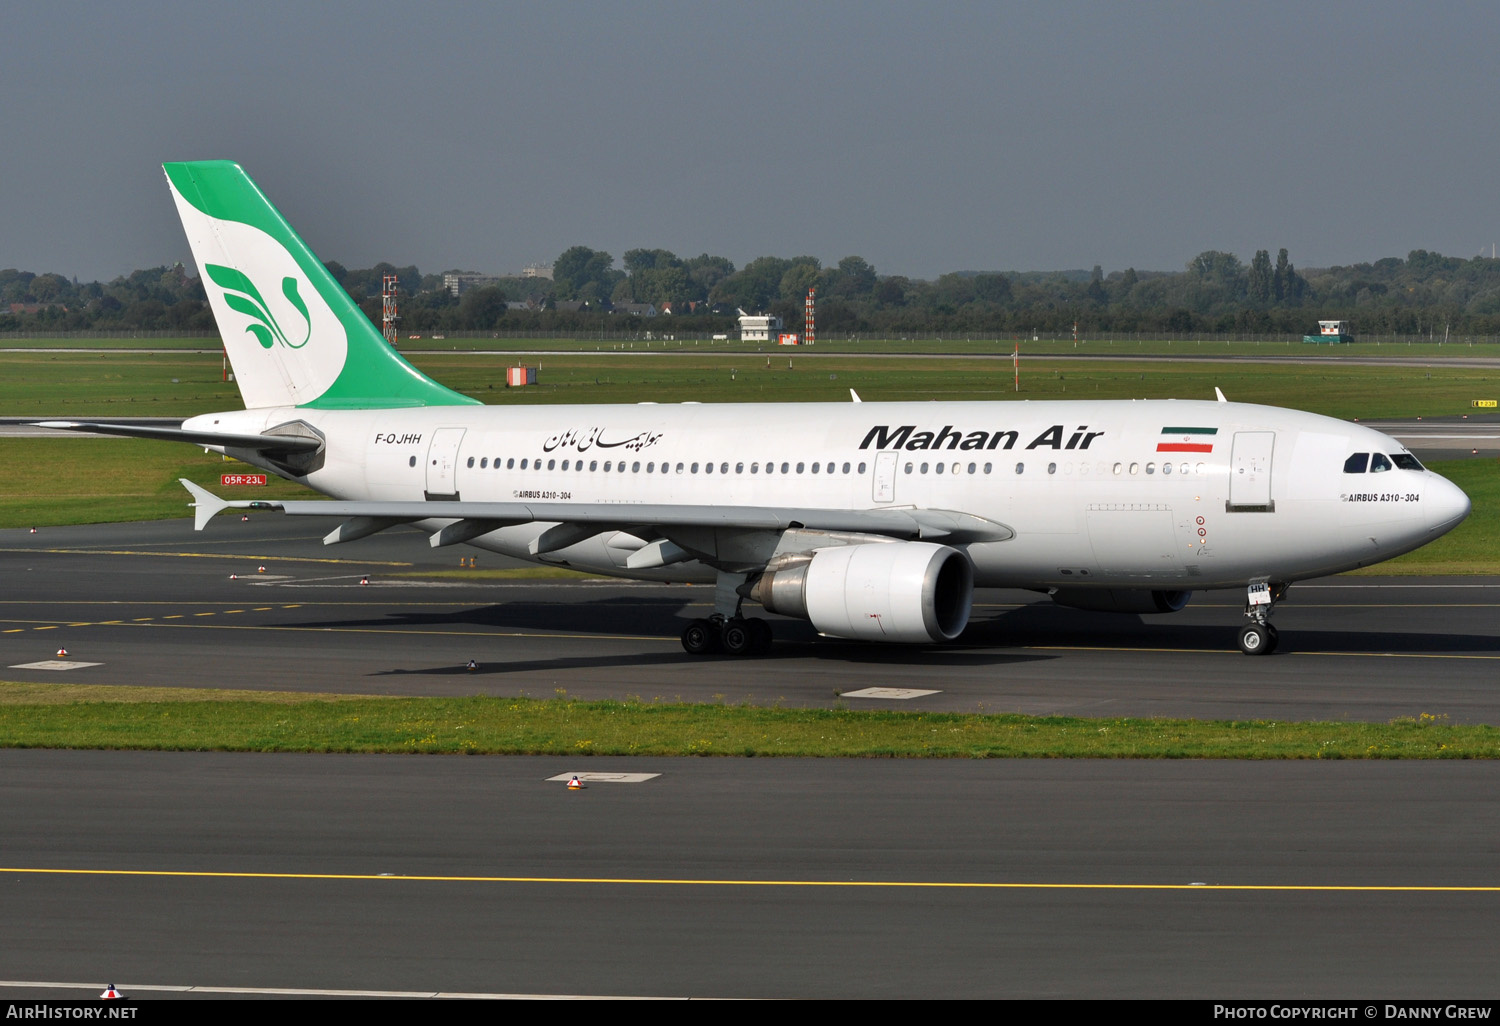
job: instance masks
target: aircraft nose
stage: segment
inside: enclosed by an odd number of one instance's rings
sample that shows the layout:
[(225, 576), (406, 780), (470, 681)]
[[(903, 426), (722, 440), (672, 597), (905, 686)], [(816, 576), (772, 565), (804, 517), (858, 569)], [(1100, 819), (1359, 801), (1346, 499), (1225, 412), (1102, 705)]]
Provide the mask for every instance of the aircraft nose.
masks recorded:
[(1464, 492), (1450, 481), (1440, 475), (1432, 474), (1426, 489), (1423, 502), (1426, 523), (1434, 537), (1446, 533), (1467, 517), (1471, 509), (1470, 499)]

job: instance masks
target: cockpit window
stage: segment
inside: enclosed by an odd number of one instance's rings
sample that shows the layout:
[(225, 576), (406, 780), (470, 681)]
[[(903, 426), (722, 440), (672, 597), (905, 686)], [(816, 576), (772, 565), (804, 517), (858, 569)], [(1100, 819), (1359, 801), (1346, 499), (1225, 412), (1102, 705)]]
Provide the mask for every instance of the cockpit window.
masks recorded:
[(1394, 453), (1389, 456), (1398, 469), (1407, 470), (1417, 470), (1419, 471), (1424, 469), (1416, 457), (1409, 453)]
[(1355, 453), (1346, 460), (1344, 467), (1344, 473), (1361, 474), (1366, 472), (1369, 455), (1368, 453)]
[(1375, 453), (1371, 455), (1370, 468), (1370, 472), (1375, 473), (1388, 471), (1392, 469), (1392, 465), (1390, 459), (1382, 453)]

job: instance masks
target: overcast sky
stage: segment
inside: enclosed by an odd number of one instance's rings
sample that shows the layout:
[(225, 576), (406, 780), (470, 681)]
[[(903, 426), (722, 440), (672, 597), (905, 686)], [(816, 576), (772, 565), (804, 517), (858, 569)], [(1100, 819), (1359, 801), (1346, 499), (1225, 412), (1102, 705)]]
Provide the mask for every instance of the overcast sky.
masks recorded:
[(1197, 2), (897, 3), (865, 2), (757, 3), (171, 3), (6, 5), (0, 61), (0, 266), (105, 280), (136, 268), (190, 259), (159, 165), (164, 159), (237, 159), (323, 258), (362, 268), (381, 260), (438, 270), (514, 271), (581, 243), (619, 256), (634, 246), (724, 255), (740, 266), (759, 255), (865, 256), (880, 273), (930, 278), (946, 271), (1084, 268), (1177, 270), (1202, 249), (1288, 251), (1299, 268), (1371, 260), (1423, 248), (1468, 258), (1495, 243), (1500, 7), (1490, 3)]

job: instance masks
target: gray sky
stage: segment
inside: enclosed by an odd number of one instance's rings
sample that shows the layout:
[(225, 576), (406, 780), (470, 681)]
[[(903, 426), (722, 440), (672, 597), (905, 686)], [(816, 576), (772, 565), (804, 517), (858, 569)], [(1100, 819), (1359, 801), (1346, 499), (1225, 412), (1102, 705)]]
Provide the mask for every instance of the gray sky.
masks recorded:
[(5, 116), (0, 157), (0, 265), (94, 279), (190, 257), (158, 164), (169, 159), (229, 158), (240, 161), (322, 257), (362, 268), (381, 260), (503, 273), (580, 243), (621, 255), (636, 246), (727, 256), (739, 266), (760, 255), (864, 256), (882, 273), (926, 277), (957, 269), (1179, 269), (1200, 250), (1287, 249), (1299, 268), (1369, 260), (1422, 248), (1471, 257), (1500, 236), (1488, 213), (1496, 193), (1500, 7), (1479, 3), (1298, 2), (1222, 3), (778, 3), (214, 3), (63, 3), (6, 6), (0, 74)]

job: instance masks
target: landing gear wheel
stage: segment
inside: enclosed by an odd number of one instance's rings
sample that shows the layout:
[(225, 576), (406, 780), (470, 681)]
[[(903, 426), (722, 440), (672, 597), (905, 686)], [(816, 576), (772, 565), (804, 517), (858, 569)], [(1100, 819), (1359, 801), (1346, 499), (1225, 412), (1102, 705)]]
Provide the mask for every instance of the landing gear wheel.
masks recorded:
[(1245, 655), (1265, 655), (1274, 649), (1275, 644), (1271, 630), (1268, 626), (1252, 623), (1242, 628), (1238, 637), (1239, 648)]
[(708, 655), (718, 650), (720, 638), (717, 627), (706, 619), (694, 619), (684, 630), (681, 636), (681, 642), (684, 649), (690, 655)]
[(727, 621), (724, 625), (721, 636), (721, 643), (726, 654), (737, 657), (751, 655), (757, 649), (755, 632), (746, 620), (735, 618)]

